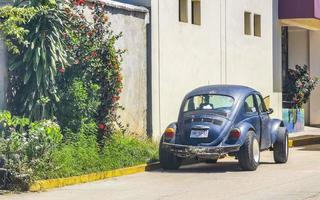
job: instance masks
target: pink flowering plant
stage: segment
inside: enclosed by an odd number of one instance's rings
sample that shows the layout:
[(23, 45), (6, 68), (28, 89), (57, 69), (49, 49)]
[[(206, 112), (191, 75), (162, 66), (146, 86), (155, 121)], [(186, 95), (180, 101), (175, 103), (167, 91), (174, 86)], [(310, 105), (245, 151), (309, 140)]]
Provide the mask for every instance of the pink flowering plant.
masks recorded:
[(294, 108), (302, 108), (303, 104), (307, 103), (310, 97), (312, 91), (315, 89), (319, 82), (319, 79), (315, 77), (315, 78), (311, 77), (310, 73), (307, 66), (302, 66), (296, 65), (295, 69), (289, 69), (289, 71), (287, 81), (285, 88), (287, 92), (287, 100), (291, 102)]

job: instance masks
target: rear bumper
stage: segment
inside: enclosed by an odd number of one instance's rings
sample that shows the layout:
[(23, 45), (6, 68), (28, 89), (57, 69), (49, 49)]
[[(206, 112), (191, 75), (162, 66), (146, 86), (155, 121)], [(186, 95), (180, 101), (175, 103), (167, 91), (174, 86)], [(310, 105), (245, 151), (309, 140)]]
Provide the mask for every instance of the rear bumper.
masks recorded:
[(163, 147), (172, 152), (175, 156), (183, 158), (190, 158), (211, 159), (218, 159), (219, 157), (229, 153), (231, 153), (239, 151), (240, 147), (241, 146), (236, 145), (220, 146), (213, 147), (197, 146), (193, 146), (183, 145), (168, 143), (164, 142), (163, 144), (162, 142)]

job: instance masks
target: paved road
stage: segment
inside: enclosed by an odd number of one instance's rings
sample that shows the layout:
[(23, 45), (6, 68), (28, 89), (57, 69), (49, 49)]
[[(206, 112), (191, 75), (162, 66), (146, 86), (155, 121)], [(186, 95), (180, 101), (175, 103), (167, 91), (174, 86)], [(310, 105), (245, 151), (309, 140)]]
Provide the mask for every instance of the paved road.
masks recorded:
[(239, 169), (237, 163), (231, 159), (225, 159), (217, 164), (197, 164), (183, 167), (179, 172), (170, 172), (154, 171), (92, 183), (62, 188), (40, 193), (29, 193), (16, 195), (0, 196), (0, 199), (9, 200), (77, 200), (144, 200), (188, 200), (199, 199), (203, 200), (210, 199), (235, 199), (239, 200), (243, 199), (282, 200), (288, 199), (293, 200), (320, 200), (320, 145), (316, 145), (301, 149), (292, 149), (289, 163), (285, 165), (278, 165), (273, 163), (272, 152), (265, 152), (262, 156), (262, 163), (257, 172), (244, 172)]

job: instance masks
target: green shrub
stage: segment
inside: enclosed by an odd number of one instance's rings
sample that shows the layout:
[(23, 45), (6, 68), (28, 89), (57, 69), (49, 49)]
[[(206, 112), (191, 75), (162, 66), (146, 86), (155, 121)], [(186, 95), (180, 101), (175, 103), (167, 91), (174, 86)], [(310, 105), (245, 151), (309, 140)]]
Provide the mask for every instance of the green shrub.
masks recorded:
[[(61, 92), (60, 97), (61, 95), (61, 102), (58, 107), (58, 111), (57, 116), (59, 122), (62, 128), (68, 128), (74, 132), (78, 132), (82, 126), (94, 121), (94, 117), (97, 115), (97, 111), (100, 105), (100, 100), (101, 96), (99, 92), (100, 86), (96, 84), (91, 83), (75, 78), (69, 85), (65, 84), (64, 88)], [(95, 131), (95, 136), (97, 133)]]
[(60, 127), (55, 123), (49, 120), (44, 120), (35, 122), (31, 122), (25, 118), (14, 117), (8, 112), (0, 112), (0, 132), (2, 136), (0, 142), (1, 149), (0, 156), (4, 161), (4, 166), (10, 173), (13, 177), (13, 179), (19, 179), (19, 177), (24, 177), (24, 181), (31, 181), (39, 177), (38, 172), (44, 172), (50, 168), (50, 160), (52, 153), (62, 141), (62, 135), (60, 132)]
[(106, 144), (102, 152), (99, 152), (98, 144), (94, 136), (89, 136), (82, 134), (78, 134), (77, 141), (61, 145), (52, 155), (52, 160), (54, 168), (50, 171), (46, 171), (45, 176), (38, 178), (43, 179), (74, 176), (95, 172), (103, 171), (132, 166), (145, 163), (157, 159), (157, 146), (149, 140), (139, 138), (132, 136), (124, 136), (120, 134), (116, 134), (107, 140)]
[(148, 162), (152, 159), (157, 159), (157, 148), (155, 144), (150, 141), (145, 139), (144, 140), (133, 136), (125, 136), (118, 133), (113, 136), (107, 141), (104, 148), (102, 157), (103, 169), (106, 170), (115, 169), (123, 167), (127, 167)]
[(52, 162), (55, 167), (51, 172), (47, 173), (45, 177), (41, 177), (42, 179), (51, 178), (65, 177), (79, 175), (94, 172), (100, 171), (100, 162), (99, 149), (96, 140), (95, 136), (88, 136), (81, 134), (79, 134), (76, 141), (62, 145), (53, 153), (52, 158)]

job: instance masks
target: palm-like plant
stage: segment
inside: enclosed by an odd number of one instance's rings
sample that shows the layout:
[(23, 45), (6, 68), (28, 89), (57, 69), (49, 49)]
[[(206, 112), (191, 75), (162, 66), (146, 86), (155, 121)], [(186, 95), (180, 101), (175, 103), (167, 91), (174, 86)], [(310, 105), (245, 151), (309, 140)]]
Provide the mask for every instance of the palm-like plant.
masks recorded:
[(67, 19), (63, 11), (55, 8), (56, 7), (51, 8), (47, 6), (38, 6), (38, 11), (29, 22), (24, 25), (28, 32), (26, 39), (30, 45), (22, 47), (22, 51), (21, 54), (12, 56), (12, 61), (10, 65), (10, 69), (12, 73), (10, 83), (14, 85), (15, 91), (10, 92), (14, 97), (12, 102), (17, 113), (21, 115), (27, 116), (34, 120), (52, 117), (55, 109), (55, 103), (59, 101), (57, 94), (57, 90), (55, 81), (55, 77), (59, 68), (64, 69), (68, 64), (69, 59), (64, 48), (63, 39), (65, 32), (68, 31), (68, 27), (64, 23)]

